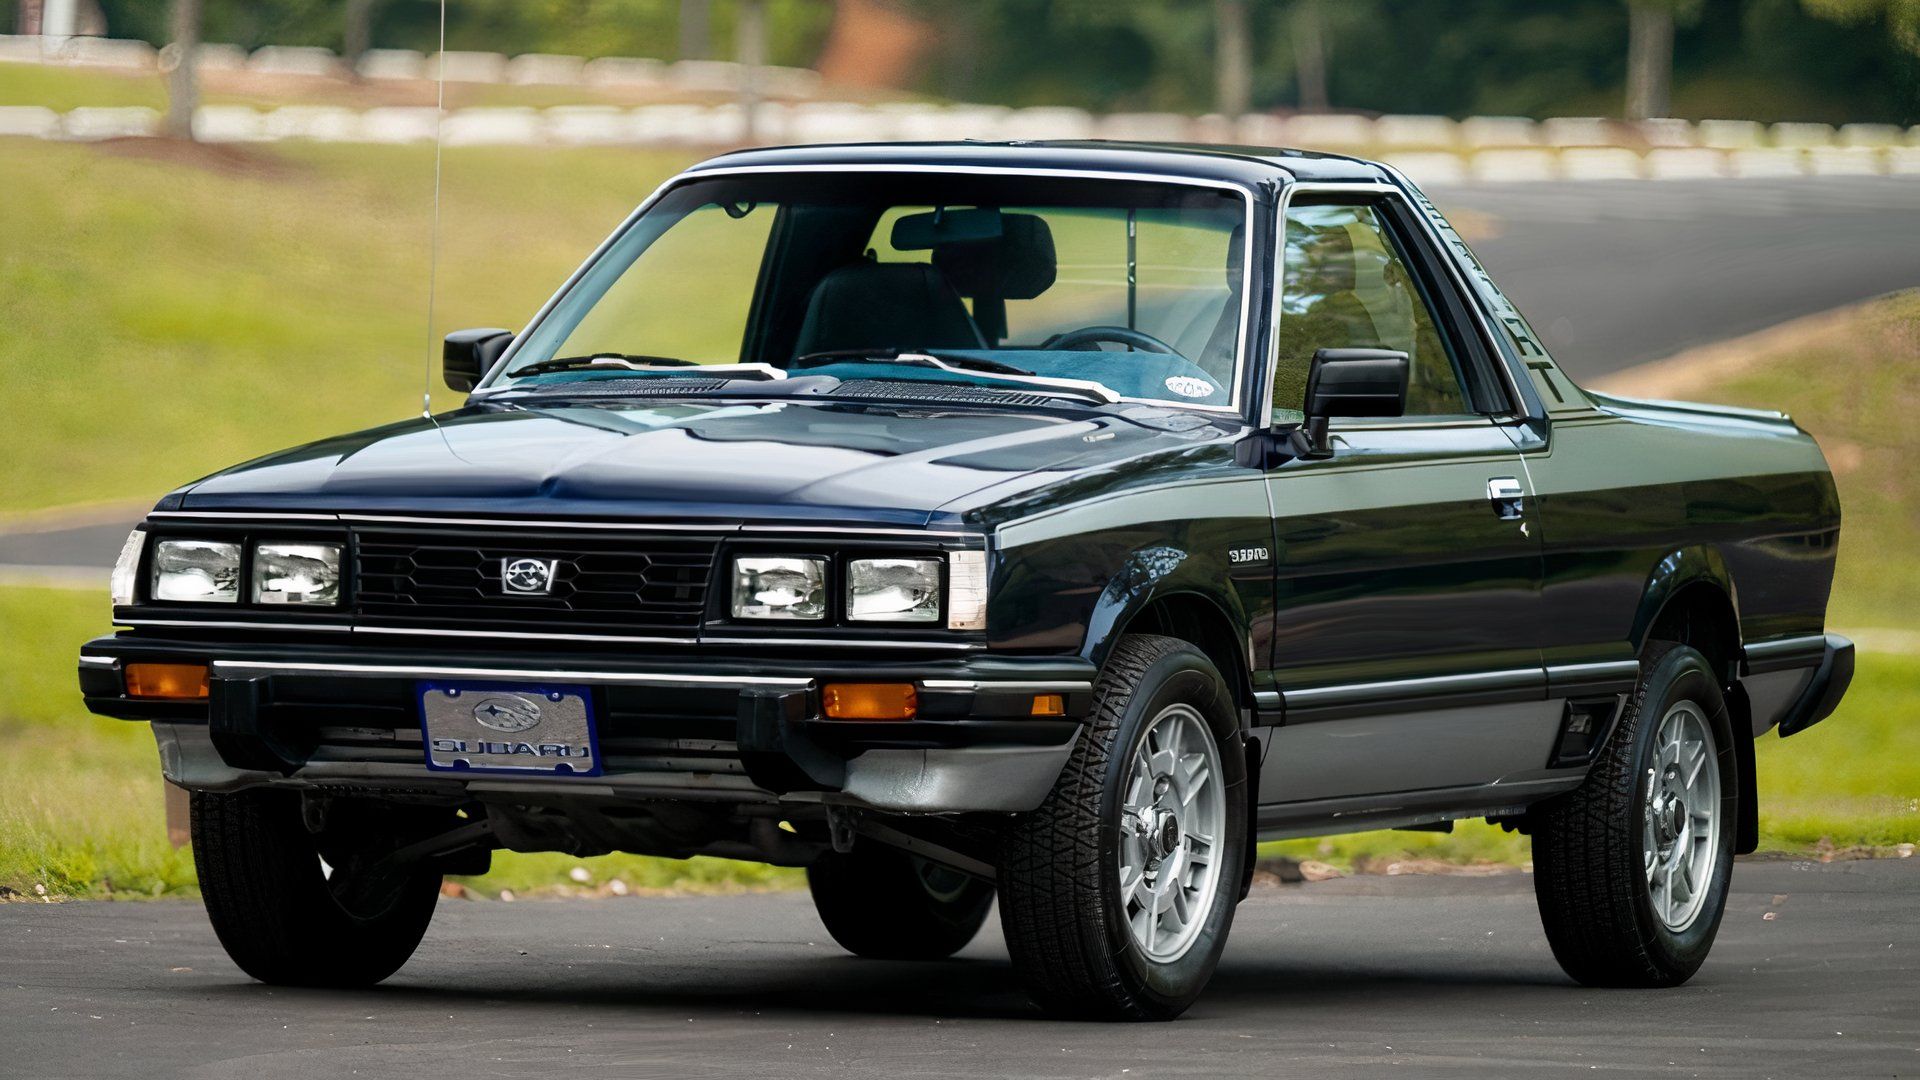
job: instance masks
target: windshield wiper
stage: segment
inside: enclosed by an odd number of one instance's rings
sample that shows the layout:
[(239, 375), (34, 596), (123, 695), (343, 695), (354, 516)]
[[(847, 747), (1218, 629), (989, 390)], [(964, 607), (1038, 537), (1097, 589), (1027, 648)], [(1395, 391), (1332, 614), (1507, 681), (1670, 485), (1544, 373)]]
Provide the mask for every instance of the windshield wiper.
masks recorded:
[(517, 378), (526, 376), (566, 371), (602, 369), (651, 371), (699, 367), (695, 362), (677, 358), (640, 354), (628, 354), (608, 352), (599, 352), (585, 355), (554, 358), (528, 365), (509, 372), (509, 377)]
[(896, 363), (1032, 387), (1046, 391), (1083, 397), (1105, 405), (1120, 401), (1119, 395), (1105, 385), (1091, 381), (1048, 377), (993, 360), (976, 357), (890, 350), (835, 350), (805, 354), (788, 363), (789, 370), (841, 361)]
[(788, 367), (812, 366), (840, 361), (889, 362), (902, 362), (924, 366), (927, 359), (940, 359), (946, 366), (980, 373), (1036, 377), (1034, 372), (995, 360), (968, 356), (937, 356), (931, 353), (891, 349), (873, 350), (861, 349), (816, 351), (799, 356)]

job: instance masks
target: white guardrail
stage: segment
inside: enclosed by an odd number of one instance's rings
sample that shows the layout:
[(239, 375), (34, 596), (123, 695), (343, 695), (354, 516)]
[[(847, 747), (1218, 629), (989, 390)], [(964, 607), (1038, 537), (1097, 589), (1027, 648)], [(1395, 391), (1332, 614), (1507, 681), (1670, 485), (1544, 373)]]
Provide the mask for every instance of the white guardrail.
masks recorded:
[[(459, 108), (446, 112), (441, 132), (447, 145), (727, 147), (743, 144), (963, 139), (1106, 139), (1292, 146), (1362, 154), (1388, 160), (1425, 184), (1580, 179), (1673, 179), (1890, 174), (1920, 175), (1920, 129), (1878, 124), (1761, 123), (1732, 120), (1622, 122), (1598, 118), (1557, 118), (1322, 115), (1222, 117), (1159, 113), (1094, 114), (1078, 109), (807, 100), (821, 92), (816, 72), (772, 67), (757, 72), (756, 84), (770, 98), (754, 110), (751, 132), (742, 106), (734, 102)], [(710, 95), (737, 92), (745, 70), (730, 63), (448, 52), (447, 77), (455, 81), (640, 88)], [(242, 144), (288, 140), (395, 144), (432, 141), (437, 111), (430, 107), (285, 106), (264, 110), (234, 105), (209, 105), (196, 112), (195, 133), (203, 141)], [(0, 106), (0, 136), (80, 141), (156, 134), (161, 117), (149, 108), (77, 108), (62, 112), (31, 106)], [(0, 37), (0, 60), (157, 70), (162, 54), (141, 42), (74, 37), (49, 58), (39, 38)], [(230, 46), (203, 46), (202, 64), (282, 74), (333, 77), (343, 73), (338, 58), (322, 48), (267, 47), (249, 54)], [(361, 58), (358, 73), (366, 79), (418, 79), (437, 69), (437, 58), (402, 50), (373, 50)]]

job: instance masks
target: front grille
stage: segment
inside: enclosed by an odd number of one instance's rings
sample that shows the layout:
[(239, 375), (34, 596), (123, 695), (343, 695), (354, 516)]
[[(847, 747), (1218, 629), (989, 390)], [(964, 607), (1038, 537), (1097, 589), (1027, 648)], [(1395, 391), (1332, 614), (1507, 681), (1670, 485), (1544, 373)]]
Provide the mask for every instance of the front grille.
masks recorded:
[[(717, 540), (625, 534), (584, 536), (547, 533), (478, 535), (465, 531), (409, 531), (365, 528), (356, 529), (356, 612), (362, 626), (593, 633), (694, 637), (704, 616), (708, 584), (717, 546)], [(508, 593), (503, 582), (503, 565), (523, 558), (554, 566), (549, 590), (542, 593)]]

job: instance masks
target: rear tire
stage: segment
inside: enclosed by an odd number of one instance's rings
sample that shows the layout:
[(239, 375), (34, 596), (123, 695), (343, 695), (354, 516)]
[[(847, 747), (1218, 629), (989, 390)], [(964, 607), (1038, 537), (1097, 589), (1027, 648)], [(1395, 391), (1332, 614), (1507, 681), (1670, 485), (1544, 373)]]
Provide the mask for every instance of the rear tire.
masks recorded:
[(1729, 717), (1711, 664), (1693, 648), (1660, 642), (1648, 648), (1637, 693), (1581, 788), (1530, 810), (1536, 896), (1546, 934), (1557, 961), (1570, 976), (1588, 986), (1653, 988), (1683, 984), (1704, 962), (1718, 929), (1729, 889), (1738, 816), (1737, 766)]
[(892, 960), (932, 960), (948, 958), (971, 941), (987, 918), (995, 894), (991, 884), (961, 872), (867, 840), (845, 853), (829, 852), (807, 869), (808, 885), (820, 918), (835, 941), (856, 956)]
[(442, 880), (439, 871), (416, 867), (374, 877), (345, 866), (323, 869), (318, 840), (304, 825), (298, 796), (286, 792), (255, 790), (228, 794), (195, 792), (190, 800), (193, 851), (205, 907), (218, 939), (234, 962), (254, 979), (271, 984), (319, 987), (362, 987), (376, 984), (400, 968), (413, 953), (431, 920)]
[(1127, 635), (1115, 648), (1095, 688), (1095, 709), (1054, 789), (1039, 808), (1016, 821), (1003, 852), (999, 879), (1003, 928), (1014, 964), (1036, 1002), (1055, 1016), (1100, 1019), (1163, 1020), (1175, 1018), (1199, 996), (1216, 968), (1232, 921), (1246, 852), (1246, 770), (1233, 695), (1210, 660), (1190, 643), (1163, 636)]

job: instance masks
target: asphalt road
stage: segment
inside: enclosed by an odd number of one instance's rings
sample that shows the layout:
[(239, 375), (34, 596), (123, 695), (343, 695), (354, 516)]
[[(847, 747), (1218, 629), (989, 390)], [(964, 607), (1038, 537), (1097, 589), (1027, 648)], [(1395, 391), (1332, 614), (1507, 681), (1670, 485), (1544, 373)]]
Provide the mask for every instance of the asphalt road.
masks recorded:
[[(1477, 253), (1574, 379), (1590, 378), (1827, 309), (1920, 284), (1920, 177), (1826, 177), (1728, 181), (1610, 181), (1492, 184), (1432, 191), (1435, 202), (1459, 215)], [(0, 567), (110, 567), (132, 520), (38, 533), (0, 533)]]
[(631, 1077), (1217, 1077), (1435, 1075), (1536, 1077), (1564, 1070), (1699, 1077), (1915, 1076), (1920, 1065), (1920, 859), (1853, 863), (1743, 863), (1713, 957), (1688, 986), (1668, 991), (1591, 991), (1567, 981), (1554, 964), (1538, 926), (1528, 878), (1366, 878), (1260, 889), (1240, 910), (1225, 960), (1207, 995), (1178, 1023), (1154, 1025), (1063, 1024), (1039, 1017), (1017, 988), (995, 922), (954, 962), (864, 962), (841, 953), (819, 927), (805, 894), (510, 903), (447, 901), (416, 958), (383, 987), (357, 993), (273, 989), (247, 981), (222, 955), (197, 905), (174, 903), (0, 904), (0, 1075), (12, 1077), (547, 1076), (585, 1071)]
[[(1920, 177), (1827, 177), (1726, 181), (1599, 181), (1575, 183), (1482, 185), (1429, 192), (1443, 210), (1468, 211), (1459, 222), (1482, 261), (1543, 338), (1555, 358), (1576, 380), (1587, 379), (1920, 283)], [(1483, 223), (1493, 235), (1473, 240)]]

